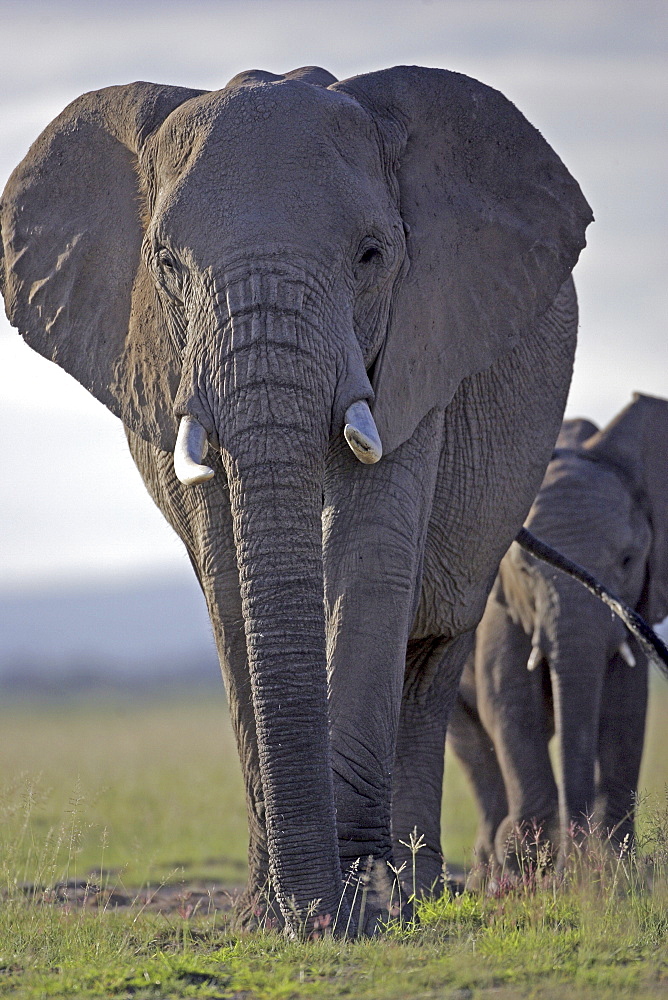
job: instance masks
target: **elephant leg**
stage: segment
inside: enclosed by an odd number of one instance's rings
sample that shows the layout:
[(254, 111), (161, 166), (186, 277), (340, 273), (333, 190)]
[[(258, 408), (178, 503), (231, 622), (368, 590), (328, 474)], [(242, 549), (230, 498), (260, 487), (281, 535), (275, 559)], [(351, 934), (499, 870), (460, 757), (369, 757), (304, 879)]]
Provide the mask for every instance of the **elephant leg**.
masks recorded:
[[(225, 685), (231, 720), (242, 768), (245, 787), (249, 835), (247, 887), (238, 904), (239, 916), (246, 926), (271, 926), (273, 921), (284, 922), (271, 888), (269, 877), (269, 863), (264, 798), (260, 772), (258, 745), (248, 666), (246, 640), (243, 624), (236, 563), (225, 572), (221, 570), (221, 559), (213, 576), (204, 576), (199, 565), (195, 567), (207, 602)], [(220, 536), (216, 530), (216, 543)]]
[(474, 854), (479, 866), (486, 866), (495, 861), (494, 850), (496, 832), (508, 814), (508, 805), (503, 777), (492, 740), (483, 725), (478, 712), (475, 686), (473, 658), (469, 656), (449, 722), (447, 746), (455, 753), (472, 787), (478, 810), (479, 820), (474, 849)]
[(357, 859), (373, 858), (387, 876), (386, 862), (392, 861), (391, 810), (392, 780), (408, 638), (418, 599), (426, 531), (433, 495), (442, 430), (442, 412), (432, 411), (423, 420), (413, 437), (376, 465), (364, 467), (357, 462), (346, 445), (333, 444), (326, 476), (323, 542), (325, 566), (332, 756), (340, 855), (344, 871)]
[(483, 622), (476, 636), (475, 671), (478, 708), (483, 725), (493, 740), (507, 795), (508, 813), (496, 830), (495, 853), (499, 864), (518, 868), (527, 849), (533, 854), (536, 841), (556, 843), (558, 838), (558, 794), (548, 750), (550, 734), (545, 705), (542, 674), (540, 670), (528, 671), (527, 664), (531, 650), (531, 640), (520, 626), (511, 621), (503, 606), (492, 596), (488, 601)]
[(598, 757), (599, 763), (599, 792), (604, 808), (603, 827), (615, 849), (633, 846), (636, 797), (644, 740), (648, 693), (648, 672), (647, 663), (640, 653), (636, 652), (637, 665), (632, 668), (616, 654), (610, 662), (604, 681), (599, 728)]
[[(450, 715), (462, 670), (473, 641), (473, 633), (467, 633), (450, 641), (438, 636), (409, 641), (396, 751), (393, 785), (392, 811), (393, 847), (396, 866), (406, 865), (400, 880), (407, 894), (428, 894), (443, 891), (443, 859), (441, 841), (441, 812), (445, 739)], [(409, 846), (413, 836), (417, 836), (422, 846), (417, 851)]]
[[(127, 431), (131, 453), (152, 497), (185, 546), (206, 600), (224, 681), (232, 725), (236, 739), (245, 785), (249, 829), (248, 884), (239, 908), (243, 919), (252, 922), (256, 916), (265, 921), (274, 915), (268, 883), (268, 853), (263, 790), (260, 775), (258, 747), (250, 683), (231, 515), (224, 471), (217, 456), (209, 455), (208, 459), (216, 468), (216, 477), (212, 482), (201, 486), (183, 487), (174, 476), (172, 455), (156, 449)], [(265, 905), (268, 900), (270, 913)]]

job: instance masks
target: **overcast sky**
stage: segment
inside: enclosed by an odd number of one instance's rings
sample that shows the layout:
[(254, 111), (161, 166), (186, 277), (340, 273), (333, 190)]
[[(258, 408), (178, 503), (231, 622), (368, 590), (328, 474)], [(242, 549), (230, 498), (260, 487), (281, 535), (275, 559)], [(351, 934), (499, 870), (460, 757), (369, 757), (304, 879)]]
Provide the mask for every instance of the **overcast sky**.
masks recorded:
[[(503, 91), (543, 133), (580, 183), (597, 216), (575, 276), (580, 296), (581, 333), (568, 415), (585, 415), (603, 424), (625, 405), (634, 389), (668, 397), (668, 267), (668, 199), (666, 193), (668, 150), (668, 5), (662, 0), (487, 0), (400, 2), (389, 0), (202, 0), (146, 2), (9, 2), (0, 0), (0, 188), (39, 132), (71, 100), (84, 91), (137, 79), (215, 89), (240, 70), (258, 67), (281, 73), (304, 64), (321, 64), (340, 78), (401, 63), (437, 66), (467, 73)], [(2, 316), (0, 323), (0, 590), (155, 572), (168, 576), (191, 573), (181, 546), (151, 504), (127, 451), (120, 423), (63, 372), (28, 349)]]

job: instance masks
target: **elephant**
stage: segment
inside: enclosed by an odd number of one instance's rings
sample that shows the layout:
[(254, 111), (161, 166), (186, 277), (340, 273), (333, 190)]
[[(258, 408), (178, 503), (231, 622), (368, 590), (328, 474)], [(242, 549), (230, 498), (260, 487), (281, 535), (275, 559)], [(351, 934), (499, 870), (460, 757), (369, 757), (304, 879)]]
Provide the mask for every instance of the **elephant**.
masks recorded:
[[(447, 738), (472, 783), (480, 817), (474, 853), (480, 863), (517, 869), (523, 837), (546, 846), (562, 865), (571, 839), (579, 842), (593, 831), (607, 837), (615, 851), (631, 849), (634, 836), (634, 814), (647, 708), (648, 666), (645, 655), (621, 622), (569, 577), (553, 571), (513, 544), (505, 555), (476, 634), (475, 647), (466, 664)], [(541, 488), (525, 523), (530, 530), (589, 571), (652, 623), (668, 615), (668, 482), (665, 475), (665, 458), (668, 453), (668, 400), (635, 393), (632, 402), (602, 430), (583, 418), (564, 422)], [(558, 766), (555, 780), (547, 746), (556, 730)]]
[[(153, 499), (184, 543), (210, 613), (245, 780), (249, 825), (249, 881), (239, 909), (247, 922), (266, 904), (289, 933), (371, 933), (388, 910), (414, 827), (423, 838), (416, 883), (431, 886), (441, 875), (440, 812), (445, 730), (460, 676), (501, 557), (522, 524), (545, 471), (563, 416), (576, 342), (577, 305), (572, 276), (592, 213), (577, 183), (541, 135), (502, 94), (471, 78), (445, 70), (400, 66), (339, 81), (323, 69), (307, 66), (283, 75), (255, 70), (239, 74), (218, 92), (140, 82), (93, 91), (75, 100), (44, 130), (8, 182), (2, 201), (3, 289), (8, 317), (32, 348), (63, 367), (123, 421), (132, 456)], [(367, 880), (362, 894), (350, 879), (359, 858)]]

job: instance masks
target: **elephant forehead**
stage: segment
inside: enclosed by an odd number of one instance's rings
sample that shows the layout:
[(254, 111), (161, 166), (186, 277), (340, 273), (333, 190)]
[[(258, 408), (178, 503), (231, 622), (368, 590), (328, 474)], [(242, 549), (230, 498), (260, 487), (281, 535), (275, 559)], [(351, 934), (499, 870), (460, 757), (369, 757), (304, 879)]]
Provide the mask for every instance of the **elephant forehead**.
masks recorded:
[(171, 233), (174, 240), (192, 248), (201, 265), (213, 262), (221, 252), (232, 254), (267, 244), (292, 246), (310, 256), (327, 248), (326, 257), (348, 251), (351, 242), (360, 241), (363, 229), (384, 228), (394, 209), (384, 174), (377, 133), (367, 113), (352, 100), (311, 85), (290, 81), (218, 92), (195, 99), (175, 113), (163, 129), (157, 163), (159, 229)]
[(600, 464), (581, 460), (575, 456), (554, 460), (549, 465), (545, 480), (533, 505), (527, 523), (533, 530), (547, 541), (565, 549), (575, 545), (581, 559), (585, 550), (618, 552), (632, 544), (637, 527), (634, 515), (634, 500), (624, 483), (614, 471)]
[(595, 515), (604, 519), (607, 513), (612, 519), (627, 515), (632, 505), (632, 497), (619, 476), (611, 469), (600, 464), (581, 460), (576, 454), (571, 458), (555, 459), (549, 464), (543, 484), (534, 504), (535, 512), (568, 512), (569, 517), (588, 521)]
[(332, 153), (336, 152), (348, 162), (371, 161), (377, 152), (376, 130), (367, 112), (349, 96), (297, 81), (279, 81), (227, 89), (202, 95), (181, 105), (163, 124), (159, 138), (159, 156), (161, 167), (181, 173), (197, 164), (200, 170), (208, 168), (218, 177), (222, 167), (231, 175), (265, 172), (273, 165), (297, 171), (301, 165), (312, 169), (315, 164), (332, 168)]

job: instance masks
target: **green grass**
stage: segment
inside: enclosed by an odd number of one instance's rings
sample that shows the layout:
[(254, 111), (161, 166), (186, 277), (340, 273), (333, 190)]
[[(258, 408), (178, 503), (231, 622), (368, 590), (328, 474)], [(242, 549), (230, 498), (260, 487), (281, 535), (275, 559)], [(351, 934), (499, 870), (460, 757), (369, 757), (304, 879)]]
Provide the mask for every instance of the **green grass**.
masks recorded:
[[(521, 889), (506, 888), (495, 897), (468, 894), (423, 905), (419, 927), (391, 928), (379, 941), (291, 943), (276, 935), (239, 935), (225, 914), (151, 913), (138, 902), (125, 912), (43, 903), (27, 898), (19, 883), (29, 882), (48, 887), (65, 878), (84, 877), (92, 872), (107, 886), (137, 887), (167, 879), (241, 885), (246, 847), (246, 826), (241, 777), (222, 695), (196, 701), (76, 703), (67, 707), (12, 707), (0, 711), (0, 997), (224, 997), (238, 1000), (337, 997), (369, 998), (574, 997), (668, 997), (668, 814), (664, 788), (667, 777), (665, 725), (668, 692), (655, 684), (641, 785), (649, 791), (642, 809), (640, 854), (651, 857), (651, 865), (631, 858), (612, 865), (593, 856), (586, 864), (576, 857), (566, 885), (531, 879)], [(446, 857), (452, 865), (469, 862), (475, 819), (471, 798), (454, 761), (447, 761), (444, 807)]]
[(220, 918), (194, 920), (145, 914), (97, 914), (11, 902), (0, 911), (0, 995), (19, 997), (79, 996), (129, 998), (155, 997), (300, 998), (354, 998), (529, 997), (661, 997), (668, 991), (667, 904), (664, 884), (651, 895), (633, 888), (630, 882), (615, 886), (610, 885), (511, 892), (498, 899), (467, 894), (451, 900), (442, 899), (422, 908), (422, 923), (414, 929), (390, 929), (382, 939), (344, 943), (327, 939), (310, 943), (289, 942), (276, 935), (234, 935)]
[[(63, 844), (59, 875), (81, 876), (101, 867), (118, 873), (128, 886), (159, 880), (178, 868), (190, 879), (204, 878), (235, 886), (245, 881), (246, 821), (242, 778), (221, 685), (220, 695), (200, 700), (80, 702), (73, 705), (16, 706), (0, 713), (0, 780), (4, 789), (0, 803), (0, 819), (16, 834), (26, 807), (30, 806), (32, 840), (23, 839), (16, 865), (26, 882), (35, 863), (32, 847), (49, 834)], [(447, 755), (444, 806), (445, 849), (449, 862), (458, 867), (467, 865), (476, 822), (474, 806), (464, 776), (456, 761)], [(77, 849), (70, 857), (69, 848), (74, 841)]]
[[(222, 690), (200, 701), (79, 702), (69, 706), (17, 707), (0, 712), (0, 780), (5, 787), (0, 799), (0, 818), (4, 834), (16, 849), (15, 870), (21, 881), (35, 881), (33, 869), (47, 863), (39, 860), (41, 845), (49, 839), (48, 862), (53, 876), (74, 878), (103, 867), (131, 887), (160, 880), (175, 870), (182, 870), (189, 879), (208, 878), (229, 885), (244, 884), (246, 857), (246, 816), (241, 773)], [(30, 817), (29, 827), (21, 835), (27, 810)]]

